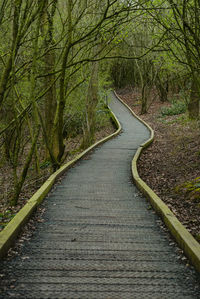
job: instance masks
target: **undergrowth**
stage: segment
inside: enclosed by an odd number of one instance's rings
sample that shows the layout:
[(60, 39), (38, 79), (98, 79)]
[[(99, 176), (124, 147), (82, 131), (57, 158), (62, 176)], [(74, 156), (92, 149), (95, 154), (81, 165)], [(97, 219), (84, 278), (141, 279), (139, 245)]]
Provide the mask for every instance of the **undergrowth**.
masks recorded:
[(186, 200), (191, 200), (197, 203), (198, 203), (198, 208), (200, 208), (200, 177), (198, 177), (191, 181), (188, 181), (180, 185), (176, 186), (175, 191), (177, 193), (183, 193)]
[(185, 102), (179, 101), (172, 101), (172, 105), (169, 107), (162, 107), (161, 110), (161, 115), (164, 116), (169, 116), (182, 114), (186, 112), (187, 108), (187, 106)]

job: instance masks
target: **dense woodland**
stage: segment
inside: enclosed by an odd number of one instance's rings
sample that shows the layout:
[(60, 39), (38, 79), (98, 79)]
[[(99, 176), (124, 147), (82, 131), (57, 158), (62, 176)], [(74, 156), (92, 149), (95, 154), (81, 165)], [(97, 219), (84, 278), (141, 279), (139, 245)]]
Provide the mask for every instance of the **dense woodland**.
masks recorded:
[[(69, 151), (67, 142), (78, 135), (82, 137), (78, 150), (86, 148), (95, 141), (95, 132), (107, 123), (109, 117), (106, 105), (107, 94), (110, 88), (119, 88), (129, 85), (140, 90), (140, 113), (145, 114), (156, 96), (162, 102), (169, 102), (169, 95), (174, 94), (178, 95), (175, 105), (178, 111), (188, 111), (188, 119), (199, 119), (200, 79), (200, 2), (196, 0), (157, 0), (153, 1), (107, 0), (0, 0), (0, 141), (0, 166), (3, 171), (0, 182), (2, 189), (0, 200), (1, 206), (17, 204), (27, 178), (32, 177), (42, 183), (43, 169), (47, 168), (50, 173), (56, 170), (66, 161)], [(8, 172), (11, 184), (7, 185), (7, 177), (3, 174)]]

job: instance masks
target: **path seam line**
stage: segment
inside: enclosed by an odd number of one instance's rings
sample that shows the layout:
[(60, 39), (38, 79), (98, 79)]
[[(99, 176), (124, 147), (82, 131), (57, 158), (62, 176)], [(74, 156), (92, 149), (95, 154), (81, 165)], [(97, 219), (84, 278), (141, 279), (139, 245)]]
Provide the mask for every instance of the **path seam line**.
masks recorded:
[(109, 106), (106, 107), (109, 109), (110, 117), (114, 123), (117, 129), (114, 133), (102, 139), (91, 146), (80, 154), (75, 157), (72, 161), (70, 161), (62, 166), (47, 179), (44, 183), (34, 194), (23, 207), (8, 224), (0, 233), (0, 259), (5, 256), (19, 234), (22, 228), (36, 209), (37, 207), (43, 200), (49, 192), (57, 179), (65, 172), (70, 168), (78, 161), (86, 155), (92, 150), (101, 144), (116, 136), (121, 132), (122, 128), (116, 116), (111, 110)]
[(115, 95), (119, 100), (119, 101), (127, 107), (134, 117), (135, 117), (141, 122), (150, 130), (151, 136), (147, 141), (140, 145), (135, 154), (132, 161), (132, 173), (134, 181), (139, 190), (141, 191), (150, 202), (153, 207), (156, 211), (161, 217), (178, 244), (184, 252), (187, 257), (198, 272), (200, 272), (200, 245), (191, 234), (177, 218), (168, 207), (156, 194), (140, 177), (138, 173), (137, 166), (137, 162), (143, 150), (149, 146), (153, 142), (154, 138), (154, 132), (152, 128), (143, 120), (138, 116), (135, 113), (117, 94), (114, 90)]

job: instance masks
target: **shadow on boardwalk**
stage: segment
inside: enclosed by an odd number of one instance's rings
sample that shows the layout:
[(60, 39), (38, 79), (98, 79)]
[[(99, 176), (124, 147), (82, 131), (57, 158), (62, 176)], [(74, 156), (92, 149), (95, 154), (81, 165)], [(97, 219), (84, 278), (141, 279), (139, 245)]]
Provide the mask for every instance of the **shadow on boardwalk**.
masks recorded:
[(119, 136), (96, 149), (88, 158), (81, 161), (68, 171), (62, 181), (43, 204), (46, 209), (44, 216), (45, 222), (37, 224), (37, 228), (31, 240), (26, 242), (20, 256), (2, 262), (1, 291), (0, 298), (88, 298), (120, 299), (129, 298), (200, 298), (199, 276), (195, 271), (184, 265), (179, 257), (177, 248), (170, 246), (171, 242), (167, 234), (161, 229), (159, 220), (153, 211), (148, 209), (147, 203), (134, 186), (132, 182), (130, 165), (134, 153), (140, 144), (149, 138), (149, 133), (145, 126), (132, 116), (127, 109), (114, 96), (110, 105), (123, 127), (123, 132)]

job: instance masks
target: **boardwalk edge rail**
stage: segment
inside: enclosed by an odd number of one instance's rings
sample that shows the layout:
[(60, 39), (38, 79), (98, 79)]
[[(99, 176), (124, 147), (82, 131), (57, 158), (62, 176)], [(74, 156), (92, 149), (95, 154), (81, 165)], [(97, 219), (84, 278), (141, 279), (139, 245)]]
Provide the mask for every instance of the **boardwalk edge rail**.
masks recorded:
[(137, 162), (143, 150), (149, 146), (153, 142), (154, 138), (154, 132), (150, 126), (133, 112), (131, 108), (118, 96), (116, 92), (114, 92), (116, 97), (126, 106), (133, 115), (135, 117), (147, 127), (150, 131), (151, 135), (149, 139), (145, 142), (141, 144), (133, 158), (132, 163), (132, 173), (134, 181), (136, 185), (139, 189), (146, 197), (150, 202), (153, 207), (156, 211), (162, 218), (168, 228), (178, 244), (197, 271), (200, 272), (200, 245), (184, 226), (180, 222), (168, 207), (155, 193), (140, 177), (137, 170)]
[(114, 133), (100, 140), (78, 155), (71, 161), (65, 164), (48, 178), (45, 182), (28, 201), (25, 205), (15, 216), (8, 224), (0, 233), (0, 259), (5, 256), (19, 234), (22, 228), (27, 222), (30, 217), (49, 192), (57, 179), (65, 172), (70, 168), (78, 161), (99, 145), (105, 142), (119, 134), (121, 130), (121, 126), (119, 122), (114, 113), (110, 110), (109, 106), (107, 106), (109, 110), (111, 119), (114, 123), (117, 129)]

